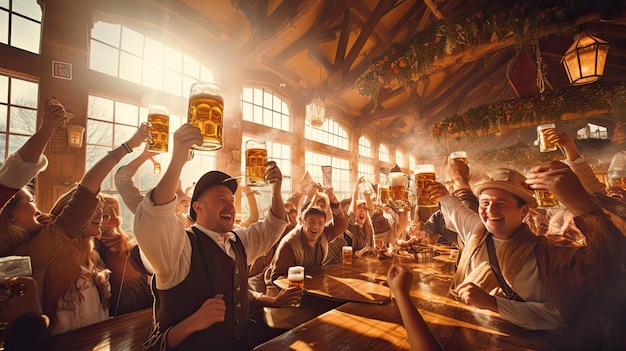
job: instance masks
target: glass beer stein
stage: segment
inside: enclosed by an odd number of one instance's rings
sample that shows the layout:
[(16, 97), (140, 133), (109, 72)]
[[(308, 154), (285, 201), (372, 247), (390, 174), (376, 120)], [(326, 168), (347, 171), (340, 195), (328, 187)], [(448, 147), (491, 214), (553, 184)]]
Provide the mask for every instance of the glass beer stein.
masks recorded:
[(256, 139), (252, 139), (245, 142), (245, 159), (247, 186), (266, 186), (265, 177), (265, 173), (266, 169), (265, 164), (267, 161), (267, 154), (266, 141)]
[(148, 150), (155, 152), (168, 152), (169, 125), (169, 111), (166, 107), (158, 105), (150, 105), (148, 113), (148, 127), (151, 134)]
[(547, 152), (556, 151), (557, 149), (556, 143), (551, 143), (546, 140), (545, 135), (545, 131), (551, 129), (555, 129), (555, 124), (542, 124), (544, 125), (539, 125), (537, 128), (537, 134), (539, 142), (540, 150), (540, 152)]
[(425, 207), (436, 207), (439, 200), (428, 195), (428, 187), (436, 181), (435, 174), (435, 169), (434, 165), (430, 164), (424, 164), (420, 165), (417, 165), (415, 171), (416, 188), (418, 200), (418, 205)]
[(213, 151), (223, 148), (223, 95), (221, 87), (214, 83), (204, 82), (197, 82), (192, 85), (190, 92), (188, 112), (188, 123), (193, 124), (200, 129), (203, 137), (203, 143), (199, 146), (193, 146), (193, 149)]
[(401, 172), (391, 172), (389, 175), (390, 179), (389, 184), (389, 195), (391, 199), (396, 201), (405, 199), (405, 193), (404, 174)]
[[(293, 266), (288, 269), (288, 275), (289, 287), (298, 287), (302, 290), (304, 287), (304, 277), (305, 279), (304, 270), (304, 266)], [(301, 295), (288, 302), (289, 306), (294, 307), (301, 307)]]

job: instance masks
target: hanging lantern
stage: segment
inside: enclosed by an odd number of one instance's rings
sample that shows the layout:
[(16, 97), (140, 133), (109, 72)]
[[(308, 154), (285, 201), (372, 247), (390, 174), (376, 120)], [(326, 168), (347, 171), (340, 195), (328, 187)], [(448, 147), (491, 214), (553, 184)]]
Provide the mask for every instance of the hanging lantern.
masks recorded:
[(609, 47), (608, 43), (602, 39), (584, 32), (576, 34), (574, 42), (564, 55), (561, 61), (562, 62), (572, 85), (581, 85), (597, 81), (603, 74)]
[(67, 126), (67, 135), (68, 145), (71, 147), (76, 148), (80, 148), (82, 147), (83, 137), (85, 130), (85, 128), (81, 126), (72, 124)]
[(309, 104), (306, 105), (305, 117), (308, 124), (314, 127), (320, 127), (324, 124), (325, 118), (325, 101), (323, 97), (315, 96)]

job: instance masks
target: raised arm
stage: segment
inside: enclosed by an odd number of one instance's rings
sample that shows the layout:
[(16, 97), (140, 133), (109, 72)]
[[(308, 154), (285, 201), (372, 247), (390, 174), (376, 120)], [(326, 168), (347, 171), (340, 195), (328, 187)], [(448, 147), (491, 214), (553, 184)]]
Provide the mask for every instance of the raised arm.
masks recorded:
[(410, 297), (410, 291), (412, 280), (412, 273), (402, 266), (394, 265), (389, 270), (387, 276), (387, 282), (394, 295), (403, 323), (408, 335), (409, 342), (413, 351), (438, 351), (443, 350), (443, 348), (426, 323), (419, 312), (413, 304)]
[(80, 185), (86, 188), (94, 194), (99, 192), (102, 182), (113, 168), (126, 154), (131, 152), (133, 148), (137, 147), (145, 140), (149, 133), (148, 129), (143, 125), (141, 125), (129, 140), (116, 148), (108, 152), (106, 156), (101, 159), (88, 170), (80, 181)]
[(137, 206), (142, 200), (143, 196), (133, 182), (133, 177), (142, 164), (154, 156), (154, 153), (147, 150), (148, 146), (146, 143), (146, 146), (141, 154), (126, 165), (119, 168), (116, 173), (114, 178), (116, 187), (124, 203), (132, 213), (135, 213)]
[(41, 126), (25, 143), (17, 152), (24, 162), (30, 162), (37, 163), (42, 155), (45, 148), (55, 130), (65, 119), (65, 109), (59, 102), (54, 99), (48, 100), (44, 103), (44, 113)]
[(248, 202), (249, 209), (250, 213), (246, 219), (239, 224), (243, 227), (248, 227), (252, 223), (256, 223), (259, 219), (259, 212), (257, 203), (256, 198), (254, 192), (250, 187), (244, 185), (239, 187), (244, 195), (245, 195)]
[(266, 171), (265, 180), (271, 190), (272, 198), (270, 210), (278, 219), (288, 220), (287, 213), (283, 201), (281, 191), (283, 177), (281, 172), (277, 165), (275, 161), (270, 161), (266, 163)]

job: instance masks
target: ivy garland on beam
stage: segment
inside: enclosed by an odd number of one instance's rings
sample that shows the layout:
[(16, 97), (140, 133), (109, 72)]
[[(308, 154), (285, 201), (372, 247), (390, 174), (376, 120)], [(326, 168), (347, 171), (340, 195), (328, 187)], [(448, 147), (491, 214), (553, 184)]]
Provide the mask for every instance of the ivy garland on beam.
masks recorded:
[(432, 74), (432, 66), (435, 61), (444, 57), (453, 55), (461, 47), (468, 48), (502, 39), (513, 34), (516, 42), (520, 44), (536, 37), (539, 33), (540, 28), (557, 25), (562, 29), (573, 26), (573, 20), (581, 9), (598, 2), (590, 0), (499, 0), (489, 2), (479, 9), (473, 9), (465, 13), (450, 14), (445, 18), (434, 23), (402, 43), (394, 43), (380, 56), (369, 63), (366, 70), (355, 82), (355, 89), (360, 96), (371, 98), (376, 104), (380, 86), (403, 86), (425, 74)]
[(435, 124), (431, 134), (432, 139), (439, 139), (443, 137), (461, 137), (465, 136), (478, 137), (494, 133), (498, 133), (506, 129), (517, 128), (578, 118), (601, 113), (610, 113), (616, 122), (626, 122), (626, 84), (623, 82), (612, 86), (597, 84), (578, 87), (569, 87), (527, 97), (502, 101), (492, 104), (486, 104), (473, 108), (462, 114), (448, 117)]

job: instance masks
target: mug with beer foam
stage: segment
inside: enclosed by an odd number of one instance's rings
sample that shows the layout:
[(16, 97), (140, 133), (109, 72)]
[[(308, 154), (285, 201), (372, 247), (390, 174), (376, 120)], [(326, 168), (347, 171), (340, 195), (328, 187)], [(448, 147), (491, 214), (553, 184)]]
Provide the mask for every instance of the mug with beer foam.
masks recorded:
[(392, 172), (388, 174), (390, 179), (389, 184), (389, 195), (392, 200), (403, 200), (405, 197), (405, 191), (404, 174), (401, 172)]
[(220, 86), (214, 83), (206, 82), (197, 82), (191, 86), (188, 111), (188, 123), (192, 124), (199, 128), (202, 134), (203, 142), (200, 146), (193, 146), (193, 149), (213, 151), (223, 148), (223, 111), (224, 107), (222, 90)]
[(539, 125), (537, 128), (537, 134), (540, 148), (540, 152), (547, 152), (556, 151), (557, 149), (556, 143), (552, 143), (547, 141), (545, 135), (545, 131), (550, 129), (554, 129), (556, 128), (555, 124), (551, 123), (552, 124), (547, 124)]
[(439, 199), (429, 196), (428, 191), (429, 186), (436, 182), (435, 173), (435, 166), (431, 164), (423, 164), (421, 165), (417, 165), (415, 169), (416, 188), (418, 200), (418, 206), (429, 207), (436, 207)]
[(378, 189), (379, 194), (378, 195), (379, 202), (382, 204), (387, 204), (389, 200), (389, 186), (385, 184), (379, 184)]
[(266, 168), (265, 164), (267, 161), (267, 154), (266, 141), (257, 139), (246, 140), (245, 147), (245, 159), (247, 186), (266, 186), (265, 177)]
[[(303, 290), (304, 286), (304, 266), (293, 266), (288, 269), (288, 275), (289, 287), (298, 287)], [(301, 307), (301, 299), (302, 295), (301, 295), (289, 301), (288, 305), (292, 307)]]
[(148, 147), (148, 150), (155, 152), (168, 152), (169, 126), (169, 111), (166, 107), (158, 105), (150, 105), (148, 109), (148, 127), (151, 135)]
[(342, 263), (345, 264), (352, 264), (353, 256), (353, 250), (352, 246), (343, 246), (342, 249)]
[(452, 159), (456, 159), (466, 164), (468, 164), (468, 159), (466, 151), (455, 151), (450, 153), (450, 158)]

